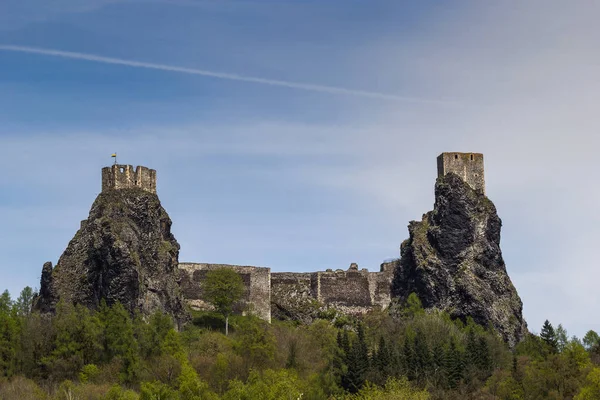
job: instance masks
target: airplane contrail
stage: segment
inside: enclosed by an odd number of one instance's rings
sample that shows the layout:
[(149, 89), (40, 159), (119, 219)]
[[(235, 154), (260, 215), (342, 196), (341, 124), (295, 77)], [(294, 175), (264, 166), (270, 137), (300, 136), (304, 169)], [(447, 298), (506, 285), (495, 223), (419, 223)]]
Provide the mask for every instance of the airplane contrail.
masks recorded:
[(0, 45), (0, 51), (6, 51), (37, 54), (58, 57), (134, 67), (197, 75), (222, 79), (239, 81), (311, 91), (345, 95), (367, 97), (386, 100), (406, 102), (445, 105), (457, 105), (453, 101), (436, 100), (414, 97), (410, 97), (384, 93), (350, 89), (339, 87), (279, 80), (256, 77), (191, 68), (152, 63), (116, 58), (108, 57), (85, 53), (65, 51), (52, 49), (13, 45)]

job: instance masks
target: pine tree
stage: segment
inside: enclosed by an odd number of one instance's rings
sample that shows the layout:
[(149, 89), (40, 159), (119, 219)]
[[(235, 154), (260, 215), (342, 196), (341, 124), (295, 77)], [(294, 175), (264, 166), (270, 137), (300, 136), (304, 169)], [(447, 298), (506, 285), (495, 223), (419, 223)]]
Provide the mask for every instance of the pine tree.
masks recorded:
[(410, 381), (416, 379), (416, 367), (414, 351), (414, 341), (411, 336), (406, 335), (402, 351), (402, 361), (404, 373)]
[(432, 360), (433, 372), (434, 384), (438, 387), (444, 387), (447, 381), (445, 365), (445, 358), (446, 356), (442, 342), (439, 342), (434, 345), (432, 352)]
[(551, 352), (556, 353), (557, 351), (557, 338), (556, 333), (551, 323), (547, 320), (545, 320), (540, 334), (540, 338), (550, 347)]
[(423, 333), (419, 330), (416, 334), (414, 342), (414, 358), (415, 372), (416, 378), (420, 383), (424, 382), (429, 376), (432, 369), (432, 360), (429, 348), (426, 341)]
[(348, 391), (352, 393), (357, 393), (364, 385), (367, 372), (369, 368), (369, 361), (368, 348), (366, 343), (364, 329), (361, 323), (359, 324), (357, 330), (357, 340), (352, 345), (347, 353), (346, 362), (347, 368), (347, 372), (342, 379), (342, 386)]
[(0, 377), (5, 376), (10, 376), (14, 373), (15, 365), (15, 358), (17, 347), (17, 340), (19, 332), (19, 328), (16, 311), (8, 291), (4, 291), (0, 297)]
[(463, 378), (463, 372), (464, 372), (462, 355), (453, 339), (451, 339), (447, 353), (446, 351), (445, 366), (446, 372), (448, 379), (448, 386), (453, 389), (457, 387), (460, 382)]
[(374, 365), (377, 369), (383, 376), (384, 380), (389, 376), (392, 366), (392, 361), (389, 347), (388, 347), (384, 337), (381, 335), (378, 348), (374, 361)]

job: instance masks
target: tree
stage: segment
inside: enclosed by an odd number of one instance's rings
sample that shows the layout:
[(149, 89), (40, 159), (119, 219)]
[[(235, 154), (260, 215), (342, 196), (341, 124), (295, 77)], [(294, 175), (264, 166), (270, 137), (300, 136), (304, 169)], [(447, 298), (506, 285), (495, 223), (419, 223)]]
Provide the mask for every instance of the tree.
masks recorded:
[(557, 346), (557, 351), (562, 352), (568, 343), (569, 341), (568, 334), (566, 330), (562, 325), (563, 324), (559, 324), (556, 329), (555, 334)]
[(17, 313), (21, 316), (28, 316), (31, 312), (33, 301), (33, 299), (36, 295), (32, 288), (27, 285), (21, 292), (14, 306), (17, 308)]
[(583, 338), (583, 343), (585, 347), (587, 350), (591, 350), (598, 346), (599, 343), (600, 345), (600, 337), (595, 331), (591, 330), (589, 330)]
[(202, 286), (204, 297), (208, 302), (212, 303), (218, 312), (224, 316), (225, 320), (225, 332), (228, 336), (228, 319), (233, 310), (233, 305), (240, 300), (245, 290), (244, 284), (241, 278), (236, 272), (231, 269), (225, 268), (221, 268), (207, 272), (205, 280)]
[(19, 327), (15, 312), (14, 304), (8, 291), (4, 291), (0, 297), (0, 377), (5, 376), (10, 376), (13, 374), (16, 351), (17, 351), (17, 340), (19, 333)]
[(558, 342), (555, 331), (551, 323), (547, 320), (545, 320), (540, 335), (541, 339), (550, 347), (553, 352), (556, 352), (558, 348)]
[(99, 314), (99, 318), (103, 331), (103, 342), (105, 361), (109, 361), (116, 357), (120, 357), (123, 363), (121, 378), (124, 382), (131, 382), (136, 376), (138, 364), (139, 348), (138, 343), (134, 335), (134, 327), (128, 312), (120, 302), (117, 302), (110, 307), (102, 300)]

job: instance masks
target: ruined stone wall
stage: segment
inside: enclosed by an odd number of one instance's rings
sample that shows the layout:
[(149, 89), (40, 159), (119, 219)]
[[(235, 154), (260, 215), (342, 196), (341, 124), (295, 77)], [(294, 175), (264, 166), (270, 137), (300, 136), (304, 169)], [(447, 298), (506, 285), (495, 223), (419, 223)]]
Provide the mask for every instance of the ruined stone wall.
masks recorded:
[(311, 311), (311, 308), (320, 307), (333, 307), (346, 314), (357, 315), (363, 314), (375, 308), (381, 309), (389, 306), (391, 299), (391, 285), (393, 274), (392, 268), (385, 268), (383, 263), (381, 272), (370, 272), (366, 269), (358, 270), (357, 264), (352, 264), (347, 271), (339, 269), (335, 271), (329, 270), (323, 272), (303, 273), (273, 273), (271, 278), (272, 292), (272, 305), (279, 314), (296, 318)]
[(285, 272), (281, 273), (271, 273), (271, 309), (273, 318), (284, 319), (291, 319), (304, 322), (310, 322), (310, 314), (317, 310), (316, 291), (316, 281), (313, 273), (294, 273)]
[(318, 285), (317, 300), (323, 304), (334, 307), (345, 313), (355, 315), (363, 314), (372, 309), (377, 308), (381, 309), (389, 306), (391, 299), (391, 283), (393, 274), (388, 272), (370, 272), (366, 269), (359, 270), (355, 263), (346, 271), (341, 270), (321, 272), (316, 272)]
[(485, 194), (484, 164), (483, 159), (483, 154), (479, 153), (469, 153), (447, 152), (438, 156), (437, 161), (438, 177), (441, 177), (451, 172), (459, 176), (474, 189), (479, 190)]
[(246, 289), (242, 301), (234, 307), (235, 311), (245, 313), (250, 312), (265, 320), (270, 322), (271, 318), (271, 277), (270, 268), (247, 266), (243, 266), (220, 264), (194, 263), (179, 263), (180, 279), (180, 286), (183, 292), (183, 296), (190, 307), (197, 310), (211, 310), (212, 306), (203, 299), (202, 290), (202, 284), (208, 271), (223, 268), (230, 268), (239, 274), (243, 281)]
[(135, 170), (131, 165), (116, 164), (109, 167), (104, 167), (102, 170), (102, 191), (114, 189), (140, 188), (151, 193), (156, 193), (156, 171), (142, 166), (137, 166)]

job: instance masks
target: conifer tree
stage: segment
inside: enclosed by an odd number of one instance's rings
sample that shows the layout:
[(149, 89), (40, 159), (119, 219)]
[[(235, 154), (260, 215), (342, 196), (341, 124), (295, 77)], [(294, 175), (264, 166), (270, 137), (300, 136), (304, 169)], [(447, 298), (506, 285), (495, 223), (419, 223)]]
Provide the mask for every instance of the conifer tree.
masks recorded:
[(410, 381), (416, 379), (416, 367), (414, 351), (414, 340), (411, 336), (407, 335), (405, 338), (402, 353), (402, 361), (404, 373)]
[(428, 377), (432, 368), (432, 360), (429, 348), (425, 339), (423, 332), (419, 330), (416, 334), (414, 341), (414, 361), (415, 373), (416, 377), (420, 382), (424, 382)]
[(540, 334), (540, 338), (548, 345), (552, 352), (557, 352), (557, 344), (558, 346), (557, 340), (556, 333), (551, 323), (547, 320), (545, 320)]
[(445, 367), (448, 380), (448, 386), (451, 388), (456, 388), (462, 379), (464, 370), (463, 365), (462, 355), (456, 345), (454, 339), (451, 339), (448, 350), (446, 353), (445, 363)]
[(438, 342), (433, 346), (432, 353), (432, 361), (434, 384), (439, 387), (445, 385), (447, 381), (445, 365), (445, 358), (446, 356), (442, 342)]
[(386, 342), (384, 336), (380, 336), (380, 339), (374, 362), (374, 367), (385, 377), (389, 376), (392, 365), (391, 354)]
[(10, 376), (14, 373), (15, 363), (15, 357), (17, 349), (17, 340), (19, 331), (19, 327), (15, 310), (12, 300), (8, 291), (4, 291), (0, 297), (0, 377), (5, 376)]

